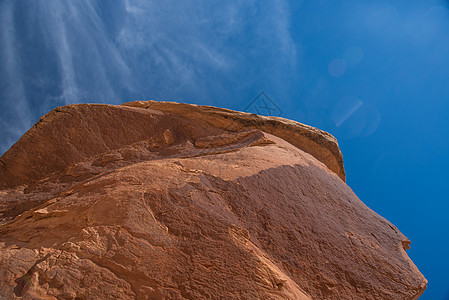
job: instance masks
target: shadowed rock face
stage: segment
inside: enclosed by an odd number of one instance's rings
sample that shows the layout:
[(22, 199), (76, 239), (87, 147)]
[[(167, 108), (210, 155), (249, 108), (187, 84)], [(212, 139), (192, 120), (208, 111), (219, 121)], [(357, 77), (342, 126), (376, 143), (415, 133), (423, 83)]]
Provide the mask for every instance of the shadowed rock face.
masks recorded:
[(174, 103), (149, 101), (128, 103), (122, 106), (82, 104), (58, 108), (46, 115), (0, 158), (0, 297), (18, 297), (42, 299), (198, 299), (211, 298), (234, 299), (418, 299), (428, 283), (405, 253), (410, 243), (393, 225), (364, 205), (344, 182), (344, 170), (338, 145), (331, 135), (299, 123), (279, 118), (259, 116), (215, 108)]

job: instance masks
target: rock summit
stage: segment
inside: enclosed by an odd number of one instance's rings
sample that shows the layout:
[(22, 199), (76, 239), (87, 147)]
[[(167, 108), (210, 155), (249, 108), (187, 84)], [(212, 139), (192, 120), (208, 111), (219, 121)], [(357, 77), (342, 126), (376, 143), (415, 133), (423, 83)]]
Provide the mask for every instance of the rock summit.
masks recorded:
[(363, 204), (346, 184), (342, 156), (335, 138), (326, 132), (283, 118), (262, 116), (212, 107), (169, 102), (137, 101), (121, 105), (79, 104), (57, 108), (41, 118), (27, 133), (0, 158), (0, 298), (21, 299), (417, 299), (424, 291), (427, 281), (406, 254), (410, 242), (396, 227)]

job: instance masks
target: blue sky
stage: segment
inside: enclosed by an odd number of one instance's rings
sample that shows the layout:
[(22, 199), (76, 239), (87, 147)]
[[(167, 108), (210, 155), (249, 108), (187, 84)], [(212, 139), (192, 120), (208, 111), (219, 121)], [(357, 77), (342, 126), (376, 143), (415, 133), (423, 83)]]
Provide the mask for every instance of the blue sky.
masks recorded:
[(428, 289), (421, 299), (449, 299), (449, 286), (447, 280), (448, 259), (449, 197), (448, 188), (449, 150), (449, 102), (449, 2), (439, 0), (417, 1), (334, 1), (326, 0), (304, 1), (250, 1), (97, 0), (60, 1), (56, 0), (1, 0), (0, 8), (0, 153), (4, 152), (45, 113), (57, 106), (73, 103), (88, 102), (119, 104), (131, 100), (167, 100), (210, 105), (254, 112), (260, 111), (260, 104), (250, 102), (262, 91), (279, 107), (273, 113), (326, 130), (337, 137), (344, 156), (348, 184), (367, 205), (392, 222), (412, 241), (409, 255), (429, 281)]

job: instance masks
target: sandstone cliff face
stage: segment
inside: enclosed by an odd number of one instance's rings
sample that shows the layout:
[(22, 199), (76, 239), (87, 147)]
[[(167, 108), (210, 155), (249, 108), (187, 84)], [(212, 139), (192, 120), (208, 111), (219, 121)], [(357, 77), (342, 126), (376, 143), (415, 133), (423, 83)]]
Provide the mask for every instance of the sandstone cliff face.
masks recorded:
[(150, 101), (128, 103), (122, 106), (83, 104), (58, 108), (46, 115), (0, 159), (0, 298), (53, 299), (418, 299), (428, 283), (404, 252), (410, 243), (393, 225), (364, 205), (344, 182), (342, 158), (335, 139), (322, 131), (285, 119), (264, 117), (210, 107)]

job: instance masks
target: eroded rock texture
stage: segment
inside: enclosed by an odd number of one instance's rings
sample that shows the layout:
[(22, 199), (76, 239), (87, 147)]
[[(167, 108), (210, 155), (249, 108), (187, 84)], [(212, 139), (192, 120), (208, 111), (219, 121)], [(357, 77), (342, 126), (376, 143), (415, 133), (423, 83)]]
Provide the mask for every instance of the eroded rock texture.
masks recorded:
[(264, 117), (215, 108), (173, 103), (148, 101), (128, 103), (122, 106), (83, 104), (58, 108), (46, 115), (0, 158), (0, 298), (55, 299), (418, 299), (428, 283), (404, 252), (410, 242), (389, 222), (365, 206), (345, 183), (342, 158), (335, 139), (322, 131), (285, 119)]

